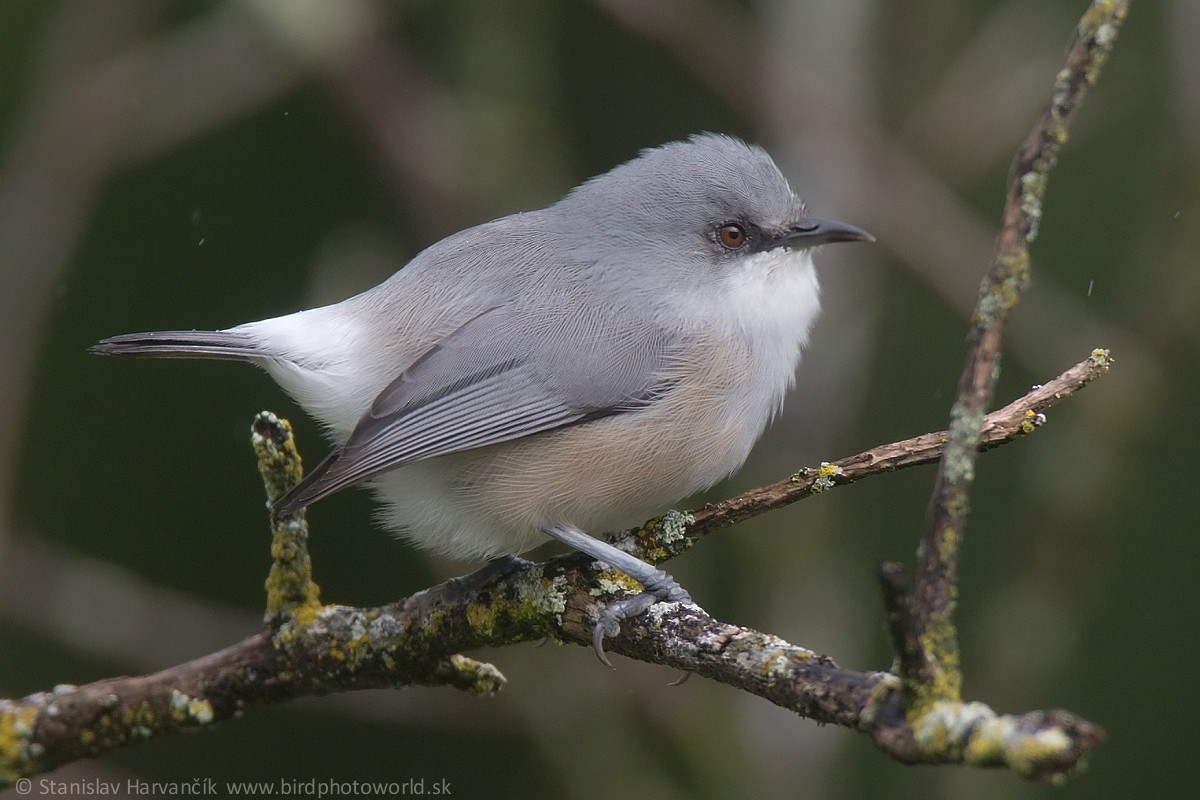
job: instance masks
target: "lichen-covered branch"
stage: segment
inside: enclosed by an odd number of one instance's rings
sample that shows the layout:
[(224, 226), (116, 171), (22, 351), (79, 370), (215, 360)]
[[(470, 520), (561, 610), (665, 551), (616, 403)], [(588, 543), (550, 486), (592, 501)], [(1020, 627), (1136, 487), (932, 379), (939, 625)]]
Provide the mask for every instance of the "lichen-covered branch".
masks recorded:
[[(541, 563), (515, 562), (509, 570), (493, 570), (486, 580), (440, 584), (394, 604), (368, 609), (321, 604), (306, 551), (307, 527), (302, 515), (273, 519), (273, 562), (267, 584), (266, 629), (229, 648), (152, 675), (116, 678), (79, 687), (65, 685), (18, 700), (0, 700), (0, 786), (74, 760), (179, 730), (208, 727), (257, 705), (301, 696), (367, 688), (445, 685), (482, 695), (498, 691), (505, 680), (495, 667), (458, 655), (461, 650), (547, 638), (589, 646), (599, 606), (626, 590), (583, 555), (566, 555)], [(836, 723), (868, 734), (885, 752), (905, 762), (1004, 763), (1032, 776), (1053, 763), (1075, 763), (1098, 739), (1098, 729), (1071, 717), (1074, 733), (1062, 733), (1060, 711), (1040, 725), (1021, 723), (950, 727), (943, 750), (925, 748), (904, 714), (902, 684), (893, 674), (847, 671), (829, 659), (768, 634), (717, 621), (696, 607), (661, 603), (605, 643), (611, 652), (696, 673), (752, 693), (818, 721)], [(945, 433), (933, 433), (885, 445), (796, 475), (688, 515), (670, 514), (624, 536), (623, 545), (647, 560), (667, 560), (700, 538), (748, 517), (808, 497), (828, 487), (936, 460), (945, 445)], [(1111, 360), (1104, 350), (987, 417), (982, 447), (995, 447), (1036, 430), (1045, 411), (1105, 372)], [(298, 479), (300, 462), (288, 423), (264, 411), (254, 421), (253, 442), (269, 497), (278, 497)], [(1031, 759), (1029, 742), (1039, 737), (1061, 745)], [(947, 707), (936, 718), (944, 721), (968, 712)], [(980, 736), (1005, 734), (1008, 744)], [(972, 704), (974, 717), (992, 712)]]
[[(272, 564), (267, 582), (266, 629), (229, 648), (148, 676), (114, 678), (82, 686), (60, 685), (17, 701), (0, 700), (0, 786), (82, 757), (93, 756), (158, 735), (207, 726), (240, 714), (246, 707), (295, 697), (372, 687), (448, 685), (476, 694), (494, 694), (505, 681), (496, 668), (430, 645), (437, 637), (436, 627), (385, 609), (364, 609), (321, 605), (307, 550), (307, 526), (302, 516), (273, 519)], [(279, 496), (298, 481), (302, 470), (289, 423), (265, 411), (255, 419), (252, 440), (269, 499)], [(463, 647), (495, 643), (490, 637), (479, 636)]]
[(959, 702), (962, 682), (956, 628), (952, 619), (957, 597), (957, 567), (979, 446), (984, 429), (984, 413), (991, 400), (997, 379), (1006, 318), (1030, 282), (1029, 245), (1038, 234), (1047, 182), (1061, 146), (1066, 142), (1068, 126), (1088, 89), (1095, 83), (1129, 9), (1127, 0), (1093, 0), (1077, 26), (1076, 38), (1054, 82), (1051, 97), (1017, 155), (991, 262), (983, 279), (968, 338), (968, 350), (948, 428), (948, 439), (932, 494), (925, 531), (919, 549), (913, 621), (917, 628), (908, 638), (918, 642), (924, 666), (915, 674), (902, 674), (913, 702), (908, 713), (919, 716), (931, 703)]
[[(318, 585), (313, 581), (311, 561), (307, 547), (308, 532), (306, 520), (303, 515), (272, 518), (272, 564), (266, 583), (267, 596), (265, 622), (272, 627), (280, 627), (290, 619), (310, 620), (321, 608)], [(255, 419), (252, 428), (252, 445), (256, 454), (269, 506), (299, 482), (303, 474), (302, 460), (296, 448), (290, 423), (268, 412), (262, 412)]]

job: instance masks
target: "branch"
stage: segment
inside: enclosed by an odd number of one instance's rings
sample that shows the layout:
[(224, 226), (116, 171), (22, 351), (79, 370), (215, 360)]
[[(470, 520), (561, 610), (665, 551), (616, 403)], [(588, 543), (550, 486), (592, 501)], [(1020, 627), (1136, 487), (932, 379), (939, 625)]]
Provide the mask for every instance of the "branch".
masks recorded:
[[(1076, 28), (1076, 38), (1056, 79), (1050, 100), (1018, 152), (991, 261), (982, 282), (968, 337), (968, 349), (955, 403), (951, 408), (947, 446), (941, 459), (918, 555), (918, 572), (913, 615), (904, 624), (912, 626), (903, 639), (919, 647), (908, 662), (913, 669), (900, 672), (910, 701), (909, 715), (915, 717), (936, 703), (960, 703), (962, 679), (957, 631), (953, 618), (957, 600), (957, 568), (979, 447), (984, 431), (984, 411), (991, 401), (997, 378), (1006, 320), (1030, 282), (1029, 245), (1037, 235), (1050, 171), (1057, 163), (1058, 151), (1067, 139), (1069, 125), (1087, 91), (1096, 81), (1128, 12), (1128, 0), (1093, 0)], [(901, 584), (890, 580), (888, 592), (901, 593)], [(897, 597), (889, 605), (905, 602)]]
[[(770, 510), (782, 507), (834, 486), (846, 485), (871, 475), (938, 461), (943, 454), (948, 438), (947, 431), (938, 431), (876, 447), (858, 454), (822, 464), (817, 468), (804, 468), (785, 480), (747, 491), (738, 496), (707, 507), (694, 515), (696, 521), (688, 529), (693, 542), (707, 532), (718, 530)], [(1012, 441), (1034, 431), (1046, 421), (1046, 411), (1106, 372), (1113, 361), (1107, 350), (1097, 349), (1090, 356), (1047, 383), (1033, 387), (1026, 395), (987, 415), (977, 447), (982, 452)]]
[[(611, 601), (626, 591), (619, 578), (574, 553), (537, 563), (519, 562), (485, 581), (447, 582), (392, 604), (369, 609), (321, 604), (307, 551), (308, 527), (302, 515), (273, 521), (272, 565), (267, 584), (268, 608), (264, 630), (225, 650), (147, 676), (115, 678), (78, 687), (65, 685), (18, 700), (0, 700), (0, 786), (81, 758), (180, 730), (205, 728), (258, 705), (352, 689), (445, 685), (482, 695), (497, 692), (506, 680), (495, 667), (456, 654), (460, 651), (551, 637), (589, 647), (600, 600)], [(1069, 747), (1047, 750), (1039, 761), (1026, 754), (1030, 740), (1062, 726), (1062, 716), (1001, 717), (973, 704), (972, 714), (994, 720), (989, 726), (961, 725), (942, 752), (919, 747), (916, 732), (905, 719), (901, 681), (887, 672), (862, 673), (839, 667), (833, 660), (765, 633), (718, 621), (695, 606), (663, 605), (605, 642), (611, 652), (696, 673), (747, 691), (817, 721), (834, 723), (866, 733), (888, 754), (904, 762), (1005, 763), (1031, 775), (1057, 758), (1073, 764), (1099, 736), (1095, 728), (1070, 718), (1093, 738), (1068, 736)], [(746, 493), (688, 515), (670, 514), (624, 536), (621, 543), (644, 559), (668, 560), (704, 535), (834, 486), (936, 460), (945, 448), (946, 433), (936, 432), (881, 446)], [(1111, 360), (1103, 350), (987, 417), (983, 449), (1008, 443), (1037, 430), (1045, 411), (1106, 372)], [(300, 478), (300, 464), (289, 424), (266, 412), (255, 419), (253, 441), (269, 499), (279, 496)]]
[[(1097, 726), (1061, 709), (1006, 716), (960, 699), (957, 634), (951, 618), (957, 590), (957, 559), (976, 453), (1038, 430), (1048, 408), (1106, 372), (1113, 361), (1104, 349), (1006, 407), (984, 417), (995, 383), (1005, 318), (1028, 281), (1028, 244), (1036, 233), (1046, 180), (1078, 103), (1097, 75), (1128, 9), (1123, 0), (1095, 0), (1085, 15), (1049, 105), (1019, 155), (999, 237), (974, 317), (966, 366), (948, 431), (916, 437), (813, 468), (689, 515), (670, 513), (618, 538), (618, 544), (650, 562), (668, 560), (703, 536), (751, 516), (861, 478), (942, 459), (921, 551), (916, 591), (910, 595), (902, 566), (882, 564), (880, 578), (898, 672), (856, 672), (772, 635), (718, 621), (693, 604), (659, 603), (605, 642), (612, 652), (693, 672), (748, 691), (809, 718), (865, 732), (887, 754), (905, 763), (955, 763), (1008, 767), (1027, 777), (1060, 778), (1075, 770), (1104, 736)], [(322, 604), (307, 551), (308, 526), (303, 514), (274, 519), (265, 629), (230, 648), (152, 675), (57, 688), (18, 700), (0, 700), (0, 787), (59, 765), (165, 733), (208, 726), (258, 704), (358, 688), (447, 685), (481, 695), (497, 692), (505, 680), (494, 667), (456, 654), (462, 650), (552, 637), (590, 647), (594, 623), (603, 605), (638, 590), (622, 575), (575, 553), (535, 563), (518, 559), (485, 568), (471, 580), (446, 582), (391, 605), (365, 609)], [(265, 412), (255, 420), (253, 441), (269, 498), (277, 497), (298, 481), (301, 466), (289, 424)]]

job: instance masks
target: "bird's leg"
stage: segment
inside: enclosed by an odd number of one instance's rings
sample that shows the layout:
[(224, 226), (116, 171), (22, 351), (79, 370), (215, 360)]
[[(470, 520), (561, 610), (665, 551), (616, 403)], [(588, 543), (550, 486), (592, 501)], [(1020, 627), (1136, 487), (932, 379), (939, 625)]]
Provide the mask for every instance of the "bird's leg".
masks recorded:
[(603, 638), (618, 634), (621, 622), (640, 614), (659, 601), (691, 604), (692, 600), (688, 592), (667, 573), (608, 543), (593, 537), (576, 528), (568, 526), (551, 526), (543, 529), (547, 535), (591, 557), (625, 573), (643, 585), (644, 591), (633, 597), (611, 603), (601, 612), (593, 633), (593, 647), (600, 661), (607, 666), (613, 666), (603, 651)]

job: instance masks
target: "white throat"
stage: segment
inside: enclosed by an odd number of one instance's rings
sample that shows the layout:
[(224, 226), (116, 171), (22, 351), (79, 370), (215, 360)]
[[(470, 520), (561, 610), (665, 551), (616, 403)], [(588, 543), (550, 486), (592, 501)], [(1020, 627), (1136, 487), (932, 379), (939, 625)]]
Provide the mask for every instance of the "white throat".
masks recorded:
[(782, 247), (753, 255), (743, 260), (725, 277), (721, 300), (728, 322), (739, 327), (753, 355), (763, 395), (769, 396), (769, 415), (773, 416), (781, 408), (784, 396), (794, 383), (796, 369), (812, 325), (820, 310), (819, 288), (810, 250), (794, 250)]

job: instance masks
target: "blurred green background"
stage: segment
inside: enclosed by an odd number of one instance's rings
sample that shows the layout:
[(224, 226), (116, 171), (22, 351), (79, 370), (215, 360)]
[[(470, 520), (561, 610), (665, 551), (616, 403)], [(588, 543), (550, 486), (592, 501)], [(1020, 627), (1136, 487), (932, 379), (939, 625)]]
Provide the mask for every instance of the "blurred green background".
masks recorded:
[[(765, 145), (815, 212), (866, 226), (880, 244), (826, 250), (820, 261), (825, 305), (794, 394), (744, 470), (710, 499), (890, 440), (943, 427), (962, 359), (965, 321), (990, 250), (1012, 155), (1048, 95), (1084, 0), (921, 0), (421, 1), (5, 0), (0, 21), (0, 696), (165, 667), (240, 640), (259, 625), (269, 537), (248, 437), (252, 415), (265, 407), (292, 417), (310, 464), (326, 451), (317, 430), (267, 377), (239, 364), (99, 360), (85, 350), (103, 335), (165, 328), (222, 327), (339, 299), (377, 282), (441, 236), (488, 218), (550, 203), (571, 186), (653, 145), (701, 130), (728, 131)], [(674, 672), (621, 659), (610, 673), (585, 648), (527, 645), (480, 653), (511, 679), (500, 697), (481, 701), (447, 690), (364, 692), (259, 709), (208, 734), (165, 739), (60, 770), (59, 778), (448, 780), (456, 797), (520, 797), (1174, 797), (1194, 792), (1196, 638), (1198, 343), (1200, 339), (1200, 5), (1193, 0), (1139, 1), (1053, 175), (1034, 259), (1034, 285), (1013, 317), (997, 404), (1081, 361), (1095, 346), (1111, 347), (1118, 363), (1112, 374), (1054, 410), (1041, 433), (982, 457), (964, 554), (960, 619), (967, 695), (1009, 712), (1063, 705), (1103, 725), (1110, 735), (1085, 774), (1057, 790), (994, 771), (903, 767), (884, 758), (864, 737), (814, 723), (704, 679), (667, 689)], [(890, 664), (872, 570), (879, 559), (912, 559), (934, 471), (923, 467), (842, 488), (719, 534), (670, 567), (714, 616), (775, 633), (864, 670)], [(430, 559), (375, 528), (366, 494), (347, 491), (311, 511), (316, 576), (328, 601), (375, 605), (474, 566)]]

